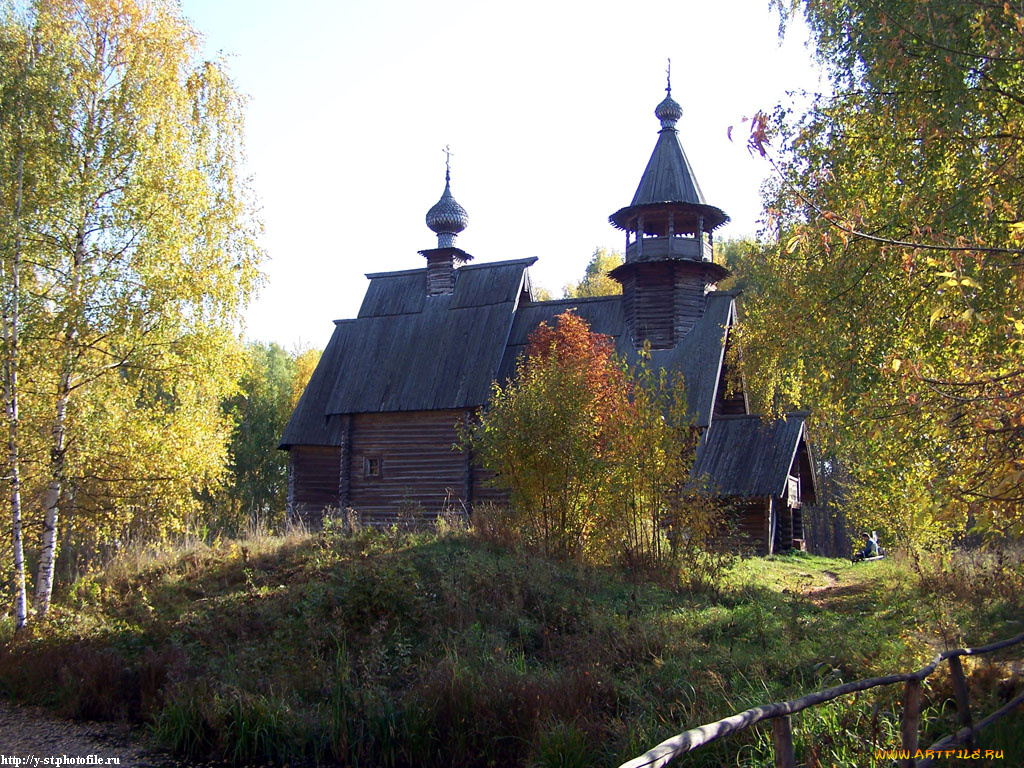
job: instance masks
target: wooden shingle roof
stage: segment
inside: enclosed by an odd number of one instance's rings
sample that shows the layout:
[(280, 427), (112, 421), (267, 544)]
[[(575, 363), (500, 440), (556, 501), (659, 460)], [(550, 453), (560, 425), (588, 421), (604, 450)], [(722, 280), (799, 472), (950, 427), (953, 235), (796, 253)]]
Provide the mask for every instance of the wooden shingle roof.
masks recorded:
[(805, 422), (809, 414), (805, 412), (789, 413), (782, 419), (767, 421), (756, 415), (734, 416), (716, 416), (704, 436), (698, 449), (693, 476), (700, 479), (710, 491), (724, 496), (748, 497), (778, 497), (785, 493), (788, 476), (801, 441), (805, 436)]
[(279, 448), (286, 448), (295, 444), (325, 446), (340, 444), (340, 418), (328, 419), (324, 406), (331, 394), (340, 365), (339, 360), (340, 341), (345, 335), (340, 331), (343, 325), (354, 324), (355, 320), (336, 321), (336, 328), (291, 416), (280, 441)]
[[(282, 437), (281, 445), (339, 445), (340, 414), (472, 408), (486, 404), (492, 381), (509, 379), (532, 331), (542, 322), (553, 323), (556, 316), (571, 309), (587, 321), (593, 331), (613, 337), (618, 355), (634, 363), (638, 356), (627, 333), (620, 296), (535, 302), (519, 300), (530, 284), (526, 268), (536, 260), (529, 259), (462, 266), (455, 271), (455, 288), (451, 295), (427, 296), (425, 269), (369, 274), (370, 285), (356, 319), (336, 321), (336, 329)], [(709, 426), (721, 369), (727, 329), (734, 319), (734, 295), (725, 292), (708, 293), (703, 316), (674, 349), (652, 351), (652, 365), (683, 373), (689, 405), (699, 427)]]
[(711, 231), (730, 219), (724, 211), (706, 202), (675, 128), (668, 127), (661, 130), (654, 149), (630, 205), (618, 210), (609, 217), (609, 222), (619, 229), (630, 229), (634, 216), (647, 212), (651, 214), (662, 213), (666, 205), (680, 207), (704, 218), (704, 231)]
[(454, 292), (448, 295), (426, 296), (426, 269), (367, 275), (372, 280), (357, 319), (337, 321), (335, 331), (283, 435), (280, 446), (337, 444), (336, 426), (338, 414), (468, 408), (485, 404), (503, 356), (520, 294), (527, 284), (526, 267), (535, 262), (534, 258), (488, 264), (468, 265), (456, 269)]
[(657, 142), (630, 205), (634, 206), (665, 202), (686, 203), (697, 205), (707, 204), (675, 129), (662, 129), (659, 133)]

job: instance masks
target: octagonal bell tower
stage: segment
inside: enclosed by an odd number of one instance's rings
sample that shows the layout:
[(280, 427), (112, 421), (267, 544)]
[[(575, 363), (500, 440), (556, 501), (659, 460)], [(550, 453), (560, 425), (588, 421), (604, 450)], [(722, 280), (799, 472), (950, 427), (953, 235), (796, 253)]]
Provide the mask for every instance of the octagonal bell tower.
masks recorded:
[(654, 349), (671, 349), (689, 332), (703, 313), (706, 293), (715, 289), (717, 282), (729, 274), (728, 270), (713, 262), (713, 231), (730, 219), (722, 210), (706, 202), (679, 139), (676, 124), (682, 116), (682, 107), (672, 98), (670, 73), (666, 98), (654, 109), (661, 126), (657, 142), (631, 203), (608, 217), (612, 225), (626, 232), (625, 262), (609, 274), (623, 286), (623, 306), (627, 327), (637, 349), (648, 341)]

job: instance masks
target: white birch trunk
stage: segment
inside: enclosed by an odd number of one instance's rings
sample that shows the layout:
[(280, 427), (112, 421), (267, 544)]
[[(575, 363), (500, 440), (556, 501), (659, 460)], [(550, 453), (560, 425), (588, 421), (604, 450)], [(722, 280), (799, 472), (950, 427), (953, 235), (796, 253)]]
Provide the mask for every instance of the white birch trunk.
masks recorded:
[[(39, 617), (46, 617), (50, 604), (57, 551), (59, 508), (64, 476), (65, 462), (66, 414), (72, 388), (73, 349), (76, 335), (74, 320), (69, 319), (65, 325), (63, 357), (51, 432), (52, 438), (50, 454), (50, 478), (44, 500), (44, 516), (39, 567), (36, 585), (35, 608)], [(68, 296), (68, 305), (74, 307), (77, 302), (81, 280), (81, 269), (85, 254), (85, 226), (83, 222), (78, 228), (71, 272), (71, 283)]]
[(4, 362), (4, 393), (5, 407), (8, 423), (8, 463), (12, 524), (12, 538), (15, 591), (14, 609), (16, 630), (24, 629), (27, 619), (27, 606), (23, 543), (21, 500), (21, 483), (18, 428), (19, 422), (18, 360), (19, 344), (21, 240), (21, 228), (20, 221), (24, 160), (24, 148), (19, 153), (16, 182), (16, 192), (14, 212), (13, 255), (11, 270), (11, 300), (4, 302), (3, 334), (8, 353)]
[[(44, 499), (45, 509), (35, 601), (36, 612), (41, 617), (45, 617), (49, 608), (52, 592), (54, 571), (57, 552), (56, 548), (60, 500), (64, 467), (64, 446), (67, 393), (65, 392), (58, 397), (53, 428), (53, 444), (51, 448), (50, 479)], [(67, 378), (62, 375), (62, 385)]]

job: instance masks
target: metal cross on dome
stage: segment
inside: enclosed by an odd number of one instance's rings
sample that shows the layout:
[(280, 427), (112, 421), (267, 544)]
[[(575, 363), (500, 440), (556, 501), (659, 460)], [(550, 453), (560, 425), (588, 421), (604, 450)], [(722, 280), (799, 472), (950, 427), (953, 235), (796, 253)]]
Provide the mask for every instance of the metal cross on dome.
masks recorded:
[(450, 145), (446, 144), (443, 150), (446, 155), (446, 181), (450, 181), (450, 158), (451, 156)]
[(667, 85), (666, 90), (669, 96), (671, 95), (671, 58), (668, 58), (668, 63), (666, 71)]

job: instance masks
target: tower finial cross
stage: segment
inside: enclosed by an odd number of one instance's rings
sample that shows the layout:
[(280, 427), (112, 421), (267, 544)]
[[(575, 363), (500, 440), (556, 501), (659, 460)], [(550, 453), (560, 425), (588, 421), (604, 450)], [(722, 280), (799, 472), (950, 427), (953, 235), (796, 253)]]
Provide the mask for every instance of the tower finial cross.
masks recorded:
[(450, 182), (450, 158), (451, 156), (450, 145), (446, 144), (443, 150), (446, 155), (446, 182)]
[(671, 96), (671, 58), (668, 58), (668, 63), (666, 71), (667, 83), (666, 91), (669, 96)]

